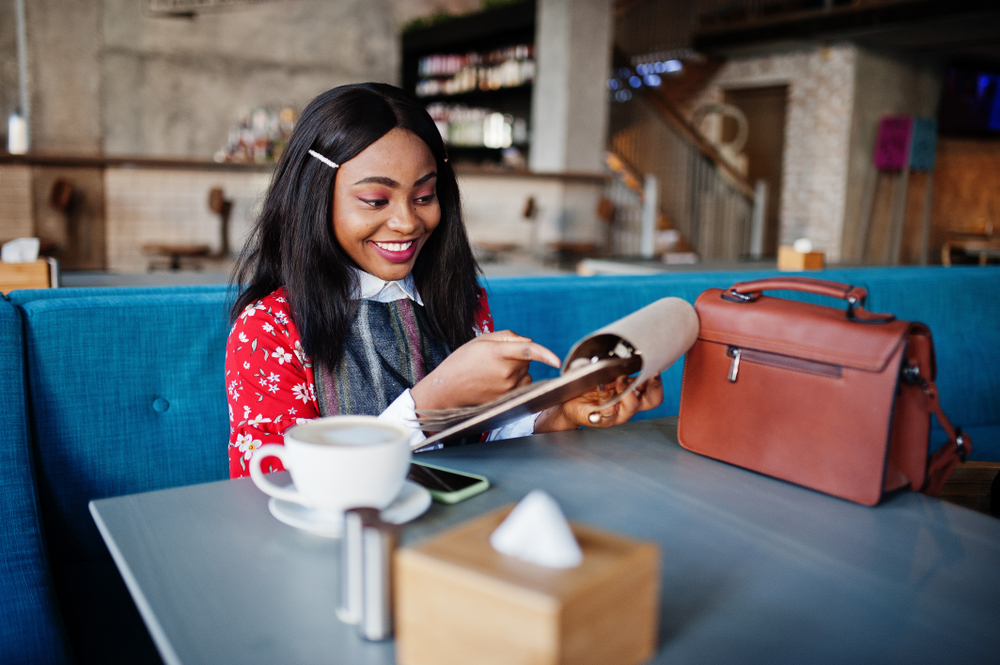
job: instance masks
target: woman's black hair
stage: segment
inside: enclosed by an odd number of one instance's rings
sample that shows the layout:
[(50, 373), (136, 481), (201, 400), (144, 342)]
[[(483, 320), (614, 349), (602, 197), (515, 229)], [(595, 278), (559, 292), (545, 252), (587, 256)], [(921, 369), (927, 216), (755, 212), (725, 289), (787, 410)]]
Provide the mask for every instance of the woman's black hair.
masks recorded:
[(332, 368), (339, 361), (357, 304), (352, 298), (358, 282), (352, 267), (357, 267), (335, 238), (332, 221), (334, 182), (339, 169), (333, 169), (307, 153), (311, 149), (339, 164), (347, 162), (397, 126), (411, 131), (427, 145), (436, 160), (437, 181), (436, 190), (441, 210), (441, 221), (424, 244), (411, 271), (435, 335), (454, 349), (472, 338), (477, 299), (478, 267), (470, 247), (462, 217), (459, 193), (454, 171), (447, 161), (444, 142), (430, 115), (414, 98), (398, 88), (378, 82), (339, 86), (316, 97), (305, 107), (277, 164), (259, 219), (235, 268), (232, 283), (239, 291), (230, 313), (234, 321), (244, 308), (285, 285), (293, 318), (300, 334), (303, 349), (315, 361)]

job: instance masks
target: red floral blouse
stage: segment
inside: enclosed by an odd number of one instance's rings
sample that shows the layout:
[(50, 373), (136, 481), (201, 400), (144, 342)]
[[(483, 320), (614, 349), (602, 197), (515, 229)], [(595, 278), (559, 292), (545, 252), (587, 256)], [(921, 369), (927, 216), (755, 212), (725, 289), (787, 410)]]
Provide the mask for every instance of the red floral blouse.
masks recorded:
[[(267, 443), (283, 444), (283, 433), (290, 426), (320, 417), (320, 408), (317, 401), (312, 360), (303, 352), (299, 334), (293, 321), (285, 289), (281, 287), (256, 303), (247, 306), (239, 316), (228, 336), (225, 367), (231, 431), (228, 450), (231, 478), (249, 475), (249, 462), (255, 450)], [(493, 322), (485, 292), (480, 288), (475, 330), (477, 335), (493, 332)], [(261, 467), (266, 471), (282, 470), (281, 461), (270, 457)]]

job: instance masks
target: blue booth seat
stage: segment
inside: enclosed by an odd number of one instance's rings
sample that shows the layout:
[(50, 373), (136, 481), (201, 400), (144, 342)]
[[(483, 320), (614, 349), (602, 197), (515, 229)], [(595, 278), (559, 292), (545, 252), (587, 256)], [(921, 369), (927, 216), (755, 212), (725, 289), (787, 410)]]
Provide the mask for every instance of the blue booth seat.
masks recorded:
[(0, 504), (0, 638), (0, 664), (44, 665), (70, 662), (59, 609), (45, 551), (39, 514), (27, 410), (21, 314), (12, 304), (0, 300), (0, 473), (0, 485), (3, 489), (3, 500)]
[(143, 295), (155, 295), (176, 294), (180, 297), (200, 293), (218, 295), (224, 295), (228, 293), (229, 287), (225, 285), (212, 284), (204, 285), (176, 286), (172, 287), (156, 286), (98, 287), (73, 287), (61, 288), (16, 290), (11, 292), (6, 296), (6, 300), (12, 304), (19, 307), (31, 302), (42, 300), (67, 299), (81, 297), (129, 297)]
[[(858, 281), (869, 289), (870, 310), (891, 312), (903, 320), (921, 321), (931, 329), (935, 347), (938, 388), (943, 409), (954, 425), (962, 427), (973, 438), (974, 448), (971, 460), (1000, 462), (1000, 267), (956, 266), (948, 268), (889, 268), (865, 271), (873, 276)], [(932, 449), (947, 440), (945, 433), (933, 419), (931, 441)]]
[(181, 289), (125, 294), (105, 288), (93, 296), (36, 299), (23, 303), (31, 414), (37, 450), (37, 477), (50, 561), (66, 625), (78, 662), (159, 662), (159, 658), (87, 509), (89, 500), (227, 478), (228, 411), (224, 376), (225, 340), (229, 330), (224, 289)]

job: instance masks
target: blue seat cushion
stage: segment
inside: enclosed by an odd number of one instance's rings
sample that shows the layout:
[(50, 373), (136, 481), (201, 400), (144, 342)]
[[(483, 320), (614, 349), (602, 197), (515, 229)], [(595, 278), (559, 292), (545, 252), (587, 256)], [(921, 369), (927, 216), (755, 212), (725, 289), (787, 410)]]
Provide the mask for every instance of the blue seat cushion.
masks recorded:
[[(23, 304), (30, 391), (30, 413), (36, 436), (38, 488), (53, 573), (78, 661), (155, 662), (151, 642), (143, 633), (137, 646), (120, 637), (124, 625), (142, 625), (120, 579), (106, 573), (115, 569), (88, 510), (89, 500), (228, 478), (228, 411), (224, 382), (225, 340), (229, 330), (225, 291), (203, 292), (175, 288), (165, 293), (121, 295), (110, 289), (108, 294), (31, 300)], [(93, 580), (110, 580), (98, 589)]]
[(3, 500), (0, 504), (0, 644), (0, 663), (44, 664), (69, 663), (61, 619), (43, 541), (37, 499), (27, 413), (21, 315), (8, 301), (0, 300), (0, 419), (0, 486)]
[[(966, 429), (1000, 425), (1000, 283), (1000, 266), (957, 266), (946, 268), (902, 268), (870, 270), (871, 277), (863, 279), (870, 292), (870, 310), (891, 312), (901, 319), (925, 323), (931, 331), (934, 342), (937, 368), (936, 382), (942, 407), (952, 422)], [(999, 455), (992, 460), (1000, 461)]]
[(7, 299), (16, 306), (23, 306), (26, 302), (51, 299), (63, 299), (85, 297), (152, 295), (174, 295), (182, 297), (186, 295), (195, 293), (224, 294), (228, 292), (228, 286), (213, 284), (211, 285), (163, 286), (94, 287), (78, 287), (16, 290), (9, 293)]
[(28, 360), (31, 409), (38, 449), (40, 491), (54, 565), (105, 554), (105, 548), (86, 508), (89, 500), (228, 478), (227, 444), (229, 428), (224, 376), (225, 342), (229, 327), (224, 293), (173, 293), (169, 295), (97, 296), (29, 301), (23, 306)]

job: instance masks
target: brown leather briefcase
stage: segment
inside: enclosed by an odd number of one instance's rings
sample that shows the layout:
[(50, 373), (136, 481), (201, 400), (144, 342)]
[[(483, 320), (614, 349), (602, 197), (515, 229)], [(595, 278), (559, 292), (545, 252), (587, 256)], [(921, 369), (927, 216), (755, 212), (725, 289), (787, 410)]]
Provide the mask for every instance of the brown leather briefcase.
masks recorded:
[[(780, 277), (737, 283), (728, 290), (712, 289), (701, 294), (694, 305), (701, 325), (698, 339), (686, 355), (679, 414), (679, 443), (688, 450), (865, 505), (876, 505), (884, 492), (905, 488), (936, 494), (954, 466), (971, 451), (971, 440), (947, 420), (940, 407), (934, 380), (936, 371), (930, 330), (922, 324), (896, 320), (893, 315), (868, 313), (862, 308), (867, 292), (862, 288), (808, 278)], [(763, 295), (770, 290), (793, 290), (844, 299), (847, 310)], [(935, 414), (951, 440), (928, 460), (930, 413)]]

